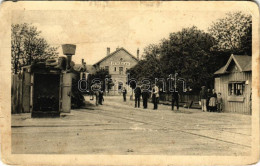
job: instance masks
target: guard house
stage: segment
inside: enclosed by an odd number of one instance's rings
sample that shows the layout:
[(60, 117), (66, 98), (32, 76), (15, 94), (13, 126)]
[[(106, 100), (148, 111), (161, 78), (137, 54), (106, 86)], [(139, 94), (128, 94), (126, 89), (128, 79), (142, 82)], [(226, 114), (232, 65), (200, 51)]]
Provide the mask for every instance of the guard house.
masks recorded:
[(40, 117), (59, 117), (61, 112), (64, 113), (70, 113), (71, 107), (71, 96), (75, 93), (71, 90), (72, 86), (72, 77), (75, 73), (71, 65), (71, 58), (75, 53), (76, 45), (64, 44), (66, 45), (62, 45), (64, 54), (68, 57), (52, 58), (48, 59), (44, 62), (38, 62), (28, 66), (24, 66), (18, 76), (13, 76), (12, 83), (12, 113), (31, 113), (31, 118)]
[(244, 114), (251, 114), (251, 102), (252, 88), (251, 90), (252, 84), (252, 65), (251, 67), (252, 61), (251, 56), (243, 55), (234, 55), (232, 54), (226, 64), (226, 65), (221, 68), (214, 73), (215, 75), (215, 88), (217, 93), (220, 92), (222, 96), (223, 102), (223, 110), (224, 112), (228, 112)]
[(102, 69), (108, 70), (114, 85), (110, 90), (109, 94), (113, 95), (117, 95), (120, 94), (120, 91), (122, 88), (127, 86), (127, 70), (133, 67), (138, 63), (139, 55), (139, 49), (137, 49), (137, 57), (134, 56), (125, 49), (126, 48), (120, 47), (122, 48), (117, 48), (115, 52), (110, 53), (110, 48), (107, 48), (107, 55), (102, 59), (93, 65), (95, 71)]

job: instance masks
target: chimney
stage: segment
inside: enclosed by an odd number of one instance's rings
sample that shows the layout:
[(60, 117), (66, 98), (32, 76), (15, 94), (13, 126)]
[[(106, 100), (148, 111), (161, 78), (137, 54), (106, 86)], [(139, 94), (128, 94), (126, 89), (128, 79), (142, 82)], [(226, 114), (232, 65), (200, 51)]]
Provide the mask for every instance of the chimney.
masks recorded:
[(107, 47), (107, 55), (111, 54), (110, 53), (110, 47)]
[(137, 58), (139, 61), (139, 47), (137, 50)]

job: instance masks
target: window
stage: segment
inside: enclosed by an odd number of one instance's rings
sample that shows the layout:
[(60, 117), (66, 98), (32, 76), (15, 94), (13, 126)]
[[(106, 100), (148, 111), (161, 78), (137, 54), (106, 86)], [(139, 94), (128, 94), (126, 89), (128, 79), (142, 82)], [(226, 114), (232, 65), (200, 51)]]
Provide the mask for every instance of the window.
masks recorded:
[(114, 71), (116, 72), (116, 67), (114, 67)]
[(239, 96), (243, 95), (244, 91), (245, 83), (243, 82), (230, 82), (228, 85), (228, 89), (230, 97), (231, 96)]
[(123, 74), (123, 67), (119, 67), (119, 74)]
[(124, 90), (123, 89), (123, 84), (124, 83), (120, 82), (118, 84), (118, 91)]

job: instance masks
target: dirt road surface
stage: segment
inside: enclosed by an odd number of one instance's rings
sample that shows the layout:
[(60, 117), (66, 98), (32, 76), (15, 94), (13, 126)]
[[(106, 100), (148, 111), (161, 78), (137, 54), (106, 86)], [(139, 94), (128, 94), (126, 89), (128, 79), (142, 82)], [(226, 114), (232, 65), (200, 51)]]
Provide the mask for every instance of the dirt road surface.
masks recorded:
[(93, 101), (86, 97), (86, 101), (93, 103), (82, 109), (72, 110), (70, 114), (64, 115), (59, 118), (48, 118), (32, 119), (29, 114), (16, 114), (12, 115), (12, 153), (39, 154), (126, 154), (144, 155), (146, 154), (163, 155), (204, 155), (208, 156), (215, 155), (249, 155), (251, 150), (251, 116), (238, 114), (201, 112), (201, 110), (180, 108), (180, 111), (171, 111), (171, 106), (159, 105), (159, 110), (153, 110), (150, 102), (147, 109), (139, 108), (134, 108), (134, 101), (123, 102), (122, 96), (105, 97), (104, 105), (95, 106)]

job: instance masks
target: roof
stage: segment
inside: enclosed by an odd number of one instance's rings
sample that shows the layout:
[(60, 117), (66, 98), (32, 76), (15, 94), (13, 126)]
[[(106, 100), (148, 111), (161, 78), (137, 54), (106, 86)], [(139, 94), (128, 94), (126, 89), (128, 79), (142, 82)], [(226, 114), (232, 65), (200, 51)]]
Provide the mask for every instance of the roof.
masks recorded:
[(224, 70), (225, 66), (222, 67), (213, 74), (224, 74), (225, 73)]
[(227, 69), (232, 61), (233, 60), (238, 67), (241, 72), (250, 71), (252, 70), (252, 57), (247, 55), (234, 55), (232, 54), (229, 59), (225, 66), (222, 67), (213, 74), (223, 74), (227, 73)]
[(102, 62), (110, 57), (111, 57), (117, 53), (122, 50), (124, 51), (131, 56), (134, 60), (138, 61), (138, 59), (126, 50), (126, 49), (122, 47), (120, 48), (119, 48), (115, 51), (111, 53), (99, 61), (92, 66), (94, 66)]

